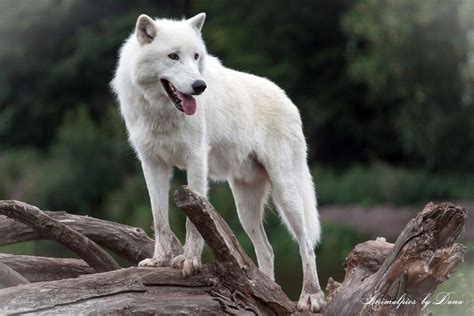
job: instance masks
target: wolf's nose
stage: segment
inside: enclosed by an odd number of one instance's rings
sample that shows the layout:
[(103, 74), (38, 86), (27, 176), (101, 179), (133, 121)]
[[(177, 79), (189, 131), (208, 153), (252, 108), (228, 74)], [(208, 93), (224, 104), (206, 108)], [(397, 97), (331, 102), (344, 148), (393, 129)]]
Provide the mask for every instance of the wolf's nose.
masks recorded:
[(196, 80), (192, 85), (193, 90), (195, 94), (201, 94), (206, 88), (207, 87), (205, 82), (202, 80)]

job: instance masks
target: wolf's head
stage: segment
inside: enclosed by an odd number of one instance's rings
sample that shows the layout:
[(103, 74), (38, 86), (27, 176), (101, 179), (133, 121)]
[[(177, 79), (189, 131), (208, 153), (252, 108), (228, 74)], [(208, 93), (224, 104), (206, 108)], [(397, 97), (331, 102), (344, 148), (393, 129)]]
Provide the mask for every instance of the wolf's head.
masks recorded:
[(187, 20), (177, 21), (164, 19), (154, 20), (146, 15), (142, 15), (138, 18), (135, 31), (135, 35), (140, 47), (136, 60), (134, 77), (136, 84), (146, 86), (155, 85), (153, 89), (158, 89), (158, 93), (166, 95), (179, 110), (191, 116), (196, 110), (196, 101), (193, 96), (203, 93), (207, 86), (202, 75), (203, 62), (207, 53), (206, 48), (201, 36), (201, 30), (206, 17), (205, 13), (201, 13)]

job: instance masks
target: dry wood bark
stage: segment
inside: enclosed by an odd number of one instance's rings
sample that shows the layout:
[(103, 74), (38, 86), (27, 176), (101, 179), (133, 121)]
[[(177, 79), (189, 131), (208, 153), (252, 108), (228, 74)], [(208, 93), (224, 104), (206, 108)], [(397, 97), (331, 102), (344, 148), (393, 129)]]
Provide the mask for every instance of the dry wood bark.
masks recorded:
[[(361, 314), (366, 315), (420, 315), (423, 307), (422, 301), (435, 290), (438, 285), (449, 277), (449, 273), (462, 261), (465, 247), (459, 244), (452, 244), (463, 229), (467, 215), (466, 211), (461, 207), (448, 203), (437, 205), (429, 203), (416, 217), (409, 222), (394, 244), (390, 244), (382, 239), (367, 242), (359, 245), (346, 257), (345, 264), (346, 275), (342, 284), (329, 283), (329, 301), (324, 314), (329, 315)], [(376, 300), (388, 302), (404, 301), (416, 302), (412, 304), (376, 304)]]
[[(75, 215), (64, 212), (55, 212), (45, 211), (44, 213), (65, 225), (79, 232), (103, 247), (108, 249), (121, 257), (126, 259), (135, 264), (144, 259), (152, 256), (154, 248), (154, 241), (140, 228), (121, 224), (86, 216)], [(45, 234), (29, 226), (18, 221), (0, 216), (0, 246), (2, 246), (27, 241), (43, 239), (49, 239), (49, 234)]]
[(23, 276), (22, 275), (5, 264), (0, 262), (0, 276), (1, 284), (5, 287), (9, 287), (29, 283), (29, 281)]
[(78, 255), (92, 267), (99, 272), (115, 270), (120, 268), (116, 261), (105, 251), (94, 242), (80, 233), (47, 215), (36, 207), (19, 201), (10, 200), (8, 201), (0, 201), (0, 214), (12, 218), (30, 226), (42, 234), (60, 243)]
[(90, 267), (87, 263), (80, 259), (62, 258), (54, 258), (33, 256), (2, 254), (0, 252), (0, 263), (4, 264), (20, 274), (30, 282), (37, 282), (57, 280), (71, 278), (75, 278), (81, 275), (95, 273), (94, 269)]
[(219, 314), (220, 306), (208, 292), (214, 279), (210, 269), (205, 267), (203, 273), (184, 279), (179, 270), (168, 268), (131, 268), (118, 270), (105, 273), (98, 273), (77, 278), (46, 282), (33, 283), (26, 285), (21, 285), (0, 290), (0, 315), (16, 313), (27, 314), (53, 314), (66, 315), (88, 313), (101, 314), (106, 313), (133, 312), (164, 313), (168, 312), (177, 313), (202, 313)]

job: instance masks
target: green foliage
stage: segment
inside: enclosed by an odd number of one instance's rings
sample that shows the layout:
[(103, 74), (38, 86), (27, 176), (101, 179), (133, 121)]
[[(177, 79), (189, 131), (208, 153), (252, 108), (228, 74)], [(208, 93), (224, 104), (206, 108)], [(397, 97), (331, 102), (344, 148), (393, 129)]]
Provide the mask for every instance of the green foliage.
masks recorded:
[(48, 0), (41, 1), (29, 0), (22, 1), (6, 0), (0, 2), (0, 81), (0, 148), (29, 144), (43, 150), (49, 146), (57, 133), (57, 122), (61, 122), (68, 111), (82, 104), (86, 104), (91, 115), (95, 118), (103, 117), (112, 98), (108, 85), (112, 77), (116, 61), (117, 52), (123, 41), (133, 29), (137, 16), (143, 12), (156, 13), (161, 15), (178, 14), (181, 9), (171, 2), (156, 0), (120, 1), (104, 0), (100, 1), (84, 0), (66, 0), (62, 1)]
[(377, 203), (411, 204), (437, 200), (458, 200), (463, 199), (467, 200), (474, 199), (474, 179), (465, 174), (438, 173), (434, 174), (426, 171), (403, 168), (380, 164), (376, 164), (369, 167), (357, 166), (344, 170), (336, 170), (328, 168), (316, 168), (314, 172), (317, 188), (319, 202), (323, 204), (354, 204), (371, 205)]
[(109, 107), (103, 118), (100, 122), (94, 122), (85, 106), (77, 106), (68, 112), (63, 122), (59, 124), (57, 136), (52, 147), (45, 154), (35, 149), (10, 150), (0, 156), (0, 198), (13, 198), (22, 199), (44, 208), (76, 210), (78, 212), (88, 213), (95, 209), (94, 216), (100, 216), (100, 206), (107, 197), (110, 191), (120, 186), (127, 174), (134, 174), (139, 171), (133, 151), (127, 143), (125, 129), (118, 113), (115, 108)]
[(123, 177), (132, 171), (129, 166), (133, 166), (134, 156), (126, 141), (126, 136), (118, 114), (112, 107), (106, 114), (102, 123), (98, 124), (93, 122), (86, 108), (80, 106), (75, 110), (70, 111), (59, 128), (57, 138), (48, 157), (38, 171), (38, 176), (42, 182), (37, 194), (37, 203), (41, 206), (57, 209), (73, 209), (83, 212), (89, 212), (99, 205), (111, 190), (119, 186)]
[(11, 150), (0, 156), (0, 174), (1, 178), (0, 185), (0, 199), (5, 198), (13, 199), (18, 198), (28, 199), (32, 197), (28, 194), (34, 189), (35, 183), (35, 170), (38, 166), (38, 155), (34, 150), (28, 149), (23, 149), (21, 150)]
[(348, 58), (350, 62), (348, 70), (353, 78), (367, 85), (369, 94), (369, 102), (386, 113), (386, 123), (393, 128), (405, 156), (415, 158), (430, 169), (473, 168), (474, 142), (474, 105), (465, 88), (465, 81), (469, 73), (462, 70), (465, 65), (469, 48), (466, 44), (471, 25), (462, 23), (461, 14), (463, 8), (468, 10), (469, 20), (474, 17), (471, 1), (460, 0), (452, 1), (413, 1), (409, 0), (393, 1), (362, 0), (356, 2), (352, 10), (347, 13), (342, 21), (343, 28), (348, 37)]
[(56, 138), (58, 125), (51, 122), (62, 122), (67, 112), (80, 105), (86, 106), (94, 121), (102, 119), (112, 99), (108, 86), (113, 73), (119, 46), (133, 28), (137, 15), (144, 12), (160, 16), (177, 16), (205, 11), (209, 14), (203, 33), (210, 52), (219, 56), (226, 65), (268, 77), (280, 84), (300, 108), (310, 149), (310, 160), (340, 167), (377, 160), (432, 169), (473, 169), (474, 131), (472, 98), (474, 73), (472, 64), (474, 23), (472, 5), (468, 0), (443, 1), (383, 0), (336, 1), (308, 0), (286, 3), (275, 1), (193, 1), (175, 2), (144, 0), (129, 2), (80, 0), (54, 1), (26, 1), (4, 0), (0, 5), (0, 148), (7, 149), (27, 145), (46, 152)]
[(340, 30), (339, 21), (347, 8), (350, 1), (305, 0), (285, 2), (268, 0), (258, 1), (246, 0), (242, 1), (193, 1), (191, 6), (192, 12), (206, 11), (208, 16), (203, 33), (210, 52), (218, 56), (227, 66), (270, 78), (285, 89), (302, 113), (304, 127), (310, 146), (310, 159), (322, 161), (336, 165), (347, 164), (347, 155), (356, 160), (366, 160), (369, 154), (367, 137), (375, 137), (366, 128), (372, 115), (362, 101), (364, 90), (357, 84), (352, 82), (346, 72), (345, 47), (345, 39)]

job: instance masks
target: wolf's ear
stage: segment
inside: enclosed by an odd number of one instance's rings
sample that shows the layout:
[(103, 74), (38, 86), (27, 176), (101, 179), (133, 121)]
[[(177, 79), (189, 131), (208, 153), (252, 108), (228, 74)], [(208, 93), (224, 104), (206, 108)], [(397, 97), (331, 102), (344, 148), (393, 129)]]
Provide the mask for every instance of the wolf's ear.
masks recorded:
[(141, 45), (152, 42), (154, 38), (156, 35), (156, 27), (155, 23), (152, 18), (144, 14), (143, 14), (141, 15), (140, 15), (137, 21), (136, 27), (136, 31), (135, 32), (138, 40)]
[(205, 13), (200, 13), (187, 20), (198, 32), (201, 32), (201, 30), (205, 21), (206, 15)]

